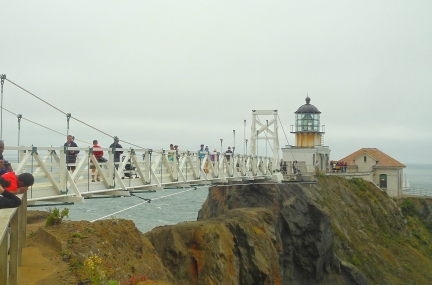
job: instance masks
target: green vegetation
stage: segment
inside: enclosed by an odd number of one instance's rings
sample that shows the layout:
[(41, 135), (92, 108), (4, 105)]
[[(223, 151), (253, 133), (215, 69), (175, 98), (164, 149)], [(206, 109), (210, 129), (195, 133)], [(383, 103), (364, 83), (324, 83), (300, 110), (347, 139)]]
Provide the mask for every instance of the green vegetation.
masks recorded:
[(71, 236), (74, 237), (82, 239), (86, 238), (86, 236), (78, 232), (75, 233)]
[[(432, 284), (432, 200), (420, 198), (391, 198), (373, 184), (361, 179), (347, 179), (335, 176), (322, 177), (317, 175), (318, 183), (316, 188), (310, 190), (315, 203), (329, 215), (334, 235), (334, 247), (336, 255), (343, 260), (352, 264), (367, 278), (370, 284)], [(405, 282), (410, 279), (410, 283)]]
[(64, 208), (60, 213), (60, 211), (56, 206), (54, 209), (50, 208), (48, 210), (49, 213), (46, 219), (46, 226), (58, 225), (61, 224), (64, 217), (68, 217), (69, 211), (69, 209), (68, 208)]
[(70, 269), (78, 276), (80, 280), (87, 280), (88, 284), (97, 285), (136, 285), (144, 281), (151, 280), (144, 275), (138, 276), (134, 276), (130, 277), (127, 281), (122, 282), (112, 279), (114, 275), (114, 271), (113, 267), (109, 264), (102, 258), (97, 255), (91, 255), (85, 259), (83, 263), (79, 262), (75, 259), (70, 261)]
[(409, 198), (404, 201), (403, 202), (400, 206), (402, 210), (405, 215), (413, 216), (417, 214), (414, 204), (411, 198)]

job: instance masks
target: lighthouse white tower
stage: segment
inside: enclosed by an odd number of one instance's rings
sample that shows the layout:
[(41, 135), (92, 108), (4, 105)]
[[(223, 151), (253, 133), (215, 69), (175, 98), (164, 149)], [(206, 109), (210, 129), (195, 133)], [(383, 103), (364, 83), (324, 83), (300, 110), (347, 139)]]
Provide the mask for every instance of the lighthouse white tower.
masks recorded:
[(324, 140), (325, 126), (320, 124), (320, 116), (321, 112), (314, 105), (310, 104), (311, 99), (307, 95), (306, 104), (299, 107), (295, 113), (295, 125), (291, 125), (291, 133), (295, 134), (295, 146), (289, 145), (282, 149), (283, 158), (282, 160), (292, 167), (292, 162), (297, 160), (297, 166), (301, 171), (302, 173), (315, 171), (316, 166), (322, 171), (326, 170), (329, 160), (330, 150), (328, 146), (324, 146)]

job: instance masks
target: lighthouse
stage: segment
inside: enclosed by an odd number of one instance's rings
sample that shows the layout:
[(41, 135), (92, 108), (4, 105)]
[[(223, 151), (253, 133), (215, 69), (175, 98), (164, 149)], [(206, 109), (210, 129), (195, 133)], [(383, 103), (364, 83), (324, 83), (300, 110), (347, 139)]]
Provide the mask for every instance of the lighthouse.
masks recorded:
[(324, 132), (323, 130), (324, 126), (320, 129), (320, 116), (321, 112), (313, 105), (309, 103), (311, 100), (308, 95), (306, 99), (306, 104), (302, 105), (298, 109), (295, 113), (295, 123), (294, 132), (293, 130), (290, 132), (295, 134), (296, 147), (303, 148), (312, 148), (318, 145), (322, 145)]
[(310, 104), (311, 99), (308, 95), (305, 100), (307, 103), (299, 107), (295, 112), (295, 124), (291, 126), (291, 133), (295, 135), (295, 145), (288, 145), (284, 148), (282, 148), (283, 159), (282, 163), (287, 163), (290, 169), (287, 169), (288, 174), (294, 172), (293, 167), (293, 162), (296, 162), (295, 168), (303, 174), (310, 172), (314, 172), (317, 168), (322, 171), (326, 170), (329, 160), (330, 150), (328, 146), (324, 146), (324, 140), (325, 126), (320, 124), (320, 117), (321, 113), (316, 106)]

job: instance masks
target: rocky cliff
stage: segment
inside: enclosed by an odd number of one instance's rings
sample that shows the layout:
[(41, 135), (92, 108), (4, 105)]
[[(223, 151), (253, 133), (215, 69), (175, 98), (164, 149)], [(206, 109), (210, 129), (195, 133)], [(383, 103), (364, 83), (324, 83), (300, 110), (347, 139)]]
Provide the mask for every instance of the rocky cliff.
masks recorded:
[(218, 186), (210, 188), (208, 198), (198, 215), (198, 221), (157, 228), (145, 234), (157, 251), (164, 265), (181, 284), (390, 284), (432, 284), (432, 237), (420, 220), (404, 215), (398, 205), (383, 192), (372, 184), (359, 180), (347, 180), (343, 178), (320, 176), (317, 184), (251, 184)]
[(208, 197), (198, 215), (197, 221), (156, 228), (141, 236), (131, 222), (115, 219), (93, 223), (83, 222), (70, 222), (50, 228), (42, 228), (38, 233), (39, 237), (57, 246), (59, 251), (68, 252), (68, 262), (74, 265), (82, 280), (86, 278), (79, 266), (94, 253), (104, 258), (106, 264), (115, 269), (112, 278), (122, 280), (129, 276), (144, 274), (160, 284), (285, 284), (289, 285), (328, 284), (432, 284), (432, 224), (429, 219), (432, 215), (432, 201), (424, 199), (407, 199), (393, 200), (374, 185), (360, 180), (347, 180), (343, 178), (319, 176), (317, 183), (219, 185), (210, 188)]
[(155, 229), (145, 235), (151, 241), (167, 268), (184, 284), (334, 284), (368, 284), (365, 277), (354, 267), (342, 262), (334, 252), (334, 236), (329, 215), (316, 206), (298, 184), (291, 185), (279, 184), (249, 184), (230, 186), (218, 186), (210, 189), (209, 196), (199, 213), (197, 222), (180, 224), (174, 227), (163, 227)]

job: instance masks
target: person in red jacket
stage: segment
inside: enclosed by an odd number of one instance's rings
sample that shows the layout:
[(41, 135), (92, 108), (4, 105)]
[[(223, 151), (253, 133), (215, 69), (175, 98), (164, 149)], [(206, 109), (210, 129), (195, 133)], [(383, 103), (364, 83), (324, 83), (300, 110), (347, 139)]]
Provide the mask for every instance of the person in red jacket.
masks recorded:
[[(101, 159), (104, 153), (103, 151), (95, 151), (94, 149), (97, 148), (102, 148), (98, 145), (98, 141), (97, 140), (93, 140), (93, 150), (93, 154), (97, 160), (98, 162)], [(90, 168), (92, 169), (92, 182), (95, 182), (95, 177), (94, 173), (96, 170), (96, 168), (94, 164), (91, 164)], [(97, 181), (100, 181), (100, 174), (97, 174)]]
[[(19, 194), (23, 193), (28, 190), (28, 187), (32, 186), (34, 183), (34, 178), (32, 174), (28, 173), (24, 173), (17, 175), (13, 172), (9, 172), (7, 173), (2, 175), (0, 183), (2, 184), (3, 188), (10, 192), (14, 194)], [(9, 186), (5, 185), (2, 181), (6, 181), (9, 185)]]

